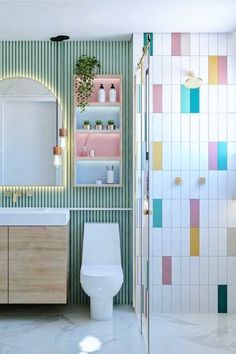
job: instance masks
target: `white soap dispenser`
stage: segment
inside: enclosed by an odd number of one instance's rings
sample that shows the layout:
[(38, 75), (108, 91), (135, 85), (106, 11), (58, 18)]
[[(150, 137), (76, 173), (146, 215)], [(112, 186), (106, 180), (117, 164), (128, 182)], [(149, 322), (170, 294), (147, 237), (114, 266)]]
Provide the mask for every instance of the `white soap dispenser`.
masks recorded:
[(112, 84), (109, 92), (109, 102), (113, 103), (116, 102), (117, 96), (116, 90), (114, 84)]
[(104, 103), (105, 101), (105, 90), (103, 84), (102, 85), (101, 83), (100, 88), (98, 92), (98, 100), (100, 103)]

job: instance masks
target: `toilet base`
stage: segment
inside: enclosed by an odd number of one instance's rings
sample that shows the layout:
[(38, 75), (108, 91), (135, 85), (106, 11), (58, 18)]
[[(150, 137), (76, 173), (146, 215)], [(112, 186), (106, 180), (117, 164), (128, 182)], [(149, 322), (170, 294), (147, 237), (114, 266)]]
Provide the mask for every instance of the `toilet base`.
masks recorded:
[(106, 320), (111, 320), (113, 317), (113, 298), (109, 299), (105, 298), (106, 299), (96, 298), (90, 298), (90, 315), (93, 320), (103, 321)]

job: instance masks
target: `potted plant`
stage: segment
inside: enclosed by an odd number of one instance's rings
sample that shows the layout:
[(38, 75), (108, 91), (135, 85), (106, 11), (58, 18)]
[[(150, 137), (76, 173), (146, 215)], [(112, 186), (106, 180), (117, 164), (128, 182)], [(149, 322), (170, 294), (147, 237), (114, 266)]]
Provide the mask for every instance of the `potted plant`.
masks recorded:
[(84, 120), (83, 125), (84, 130), (90, 130), (91, 128), (91, 124), (89, 120)]
[(102, 130), (103, 127), (102, 122), (101, 120), (96, 120), (96, 127), (95, 125), (96, 130)]
[(88, 104), (88, 101), (94, 87), (94, 79), (98, 70), (101, 66), (100, 61), (95, 58), (97, 57), (90, 57), (86, 55), (82, 55), (77, 61), (75, 66), (74, 73), (77, 76), (75, 80), (75, 94), (77, 101), (77, 103), (80, 108), (81, 112), (83, 112)]
[(112, 120), (108, 120), (107, 127), (108, 130), (114, 130), (115, 128), (114, 121)]

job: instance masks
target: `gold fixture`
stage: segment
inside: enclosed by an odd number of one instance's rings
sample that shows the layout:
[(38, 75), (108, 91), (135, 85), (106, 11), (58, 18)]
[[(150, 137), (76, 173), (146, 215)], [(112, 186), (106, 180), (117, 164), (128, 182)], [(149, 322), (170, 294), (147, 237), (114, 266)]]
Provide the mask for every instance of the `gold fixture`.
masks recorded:
[(198, 182), (200, 185), (204, 185), (206, 182), (206, 178), (204, 177), (199, 177), (198, 180)]
[(8, 190), (6, 191), (4, 191), (4, 197), (7, 198), (11, 197), (12, 196), (12, 192)]
[(184, 182), (183, 181), (181, 177), (176, 177), (175, 179), (175, 183), (176, 185), (180, 185)]
[(188, 73), (187, 71), (188, 78), (186, 79), (184, 84), (186, 88), (191, 89), (196, 89), (201, 87), (203, 83), (203, 80), (199, 77), (195, 77), (195, 73), (193, 71), (189, 71)]
[(20, 191), (17, 191), (13, 193), (13, 204), (16, 204), (17, 203), (17, 199), (21, 197), (21, 195), (22, 195)]
[(33, 190), (32, 189), (28, 189), (26, 192), (26, 197), (28, 198), (32, 198), (33, 196)]

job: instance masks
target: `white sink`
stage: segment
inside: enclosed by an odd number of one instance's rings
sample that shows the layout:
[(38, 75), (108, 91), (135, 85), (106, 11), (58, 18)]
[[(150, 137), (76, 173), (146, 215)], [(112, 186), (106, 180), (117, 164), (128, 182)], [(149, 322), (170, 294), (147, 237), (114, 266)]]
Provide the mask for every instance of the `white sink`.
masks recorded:
[(55, 208), (0, 208), (0, 226), (58, 226), (67, 225), (69, 221), (70, 216), (69, 209)]

